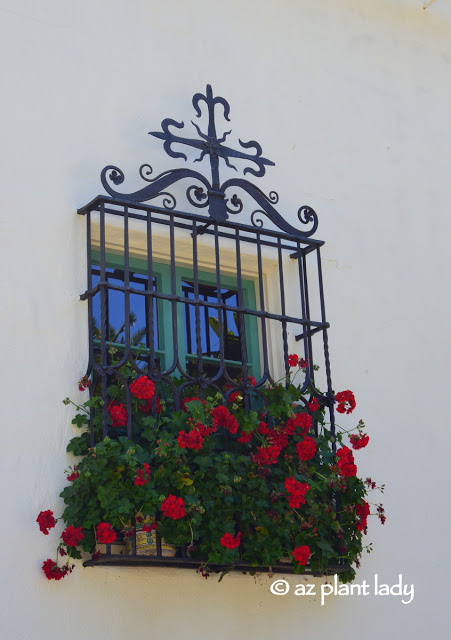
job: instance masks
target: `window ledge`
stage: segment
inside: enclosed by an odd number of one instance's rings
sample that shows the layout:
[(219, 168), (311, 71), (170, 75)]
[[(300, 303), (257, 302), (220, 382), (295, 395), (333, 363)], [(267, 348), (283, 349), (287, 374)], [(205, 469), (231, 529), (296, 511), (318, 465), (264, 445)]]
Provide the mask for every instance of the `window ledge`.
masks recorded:
[[(96, 559), (89, 559), (83, 563), (83, 567), (108, 566), (150, 566), (171, 567), (192, 569), (196, 569), (202, 566), (202, 560), (191, 558), (174, 558), (137, 555), (115, 555), (103, 555)], [(253, 566), (248, 562), (243, 560), (232, 565), (228, 564), (208, 564), (209, 571), (217, 573), (224, 571), (257, 572), (294, 574), (294, 566), (290, 563), (279, 563), (271, 567), (263, 566)], [(304, 573), (315, 576), (332, 575), (347, 571), (351, 568), (346, 565), (330, 565), (326, 571), (313, 571), (307, 564)]]

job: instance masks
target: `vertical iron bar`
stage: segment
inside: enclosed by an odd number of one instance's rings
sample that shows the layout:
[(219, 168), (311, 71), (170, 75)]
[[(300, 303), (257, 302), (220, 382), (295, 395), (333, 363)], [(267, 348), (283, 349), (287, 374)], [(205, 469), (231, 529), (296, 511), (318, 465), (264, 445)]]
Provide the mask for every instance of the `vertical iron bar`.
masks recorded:
[(223, 319), (223, 311), (221, 287), (220, 260), (218, 226), (215, 222), (214, 229), (215, 254), (217, 301), (218, 305), (222, 305), (218, 309), (218, 325), (219, 347), (220, 364), (219, 369), (213, 380), (220, 380), (225, 368), (224, 361), (224, 342)]
[[(186, 342), (186, 354), (191, 354), (192, 352), (191, 326), (190, 306), (188, 303), (184, 303), (185, 326)], [(188, 286), (184, 286), (186, 287), (182, 287), (182, 295), (185, 299), (189, 299), (189, 295), (190, 291)]]
[(105, 239), (105, 216), (104, 203), (100, 203), (100, 299), (101, 321), (101, 373), (102, 379), (101, 383), (102, 389), (101, 393), (103, 402), (102, 411), (102, 432), (104, 438), (108, 433), (108, 428), (107, 424), (108, 416), (107, 411), (108, 407), (107, 384), (107, 375), (105, 370), (107, 366), (107, 334), (108, 330), (107, 315), (107, 307), (108, 285), (106, 281), (106, 274)]
[[(125, 289), (124, 296), (125, 328), (125, 358), (128, 359), (130, 355), (130, 348), (131, 344), (130, 339), (130, 283), (129, 260), (129, 226), (128, 207), (124, 205), (124, 285)], [(132, 437), (132, 414), (131, 397), (128, 385), (127, 383), (125, 386), (127, 414), (127, 436), (131, 441)]]
[[(96, 370), (94, 369), (95, 361), (94, 353), (93, 316), (93, 302), (92, 295), (89, 295), (87, 299), (88, 309), (88, 330), (89, 352), (89, 362), (88, 366), (91, 371)], [(92, 289), (92, 270), (91, 231), (91, 211), (88, 211), (87, 216), (87, 279), (88, 291)], [(94, 422), (95, 414), (95, 409), (92, 405), (89, 410), (90, 416), (90, 447), (95, 447), (95, 442)], [(89, 392), (90, 400), (95, 395), (94, 379), (89, 387)]]
[[(178, 336), (177, 305), (177, 300), (171, 300), (172, 324), (173, 346), (173, 362), (166, 373), (172, 373), (177, 367), (179, 363), (178, 346)], [(175, 296), (176, 294), (176, 281), (175, 258), (175, 237), (174, 216), (171, 212), (170, 217), (170, 268), (171, 290), (171, 294)], [(175, 398), (176, 410), (179, 410), (180, 406), (180, 393), (178, 390)], [(184, 375), (185, 373), (181, 371)]]
[[(196, 342), (197, 364), (197, 373), (199, 379), (203, 376), (203, 371), (202, 346), (200, 324), (200, 309), (198, 303), (195, 306), (195, 332)], [(193, 221), (192, 239), (193, 245), (193, 276), (194, 298), (197, 303), (199, 299), (198, 262), (197, 226), (196, 221)], [(200, 397), (203, 398), (203, 389), (200, 387)], [(209, 327), (207, 324), (206, 328), (206, 332), (208, 335)]]
[[(277, 238), (278, 260), (279, 279), (281, 303), (281, 312), (282, 316), (286, 316), (285, 293), (284, 286), (283, 263), (281, 243), (281, 239)], [(288, 363), (288, 349), (287, 328), (287, 324), (285, 320), (282, 320), (282, 328), (283, 350), (286, 384), (288, 387), (290, 376), (290, 369)]]
[[(207, 356), (211, 356), (211, 348), (210, 331), (210, 327), (208, 319), (208, 307), (204, 306), (204, 320), (206, 340), (206, 352)], [(205, 302), (208, 302), (208, 294), (204, 293), (203, 297)]]
[[(240, 311), (238, 314), (238, 326), (242, 364), (242, 373), (243, 381), (247, 381), (249, 376), (248, 373), (248, 361), (246, 341), (246, 334), (244, 313)], [(242, 308), (244, 305), (242, 283), (241, 247), (240, 240), (239, 230), (236, 228), (235, 233), (236, 261), (237, 275), (237, 306)], [(248, 411), (250, 407), (250, 399), (248, 394), (244, 394), (245, 409)]]
[[(330, 430), (334, 440), (333, 439), (332, 449), (335, 454), (336, 449), (335, 434), (335, 419), (333, 403), (334, 393), (332, 386), (330, 363), (328, 341), (328, 335), (327, 328), (322, 329), (323, 336), (324, 354), (327, 385), (328, 394), (331, 402), (329, 406), (330, 422)], [(319, 246), (316, 251), (317, 255), (318, 276), (321, 312), (321, 322), (326, 324), (326, 319), (323, 284), (322, 269)]]
[[(228, 327), (227, 314), (227, 310), (224, 308), (222, 312), (223, 322), (224, 347), (224, 354), (225, 358), (228, 353), (229, 345)], [(221, 291), (221, 302), (226, 306), (227, 302)]]
[[(258, 230), (256, 233), (257, 257), (259, 293), (260, 303), (260, 311), (265, 312), (264, 290), (263, 281), (262, 256), (261, 249), (261, 235)], [(263, 350), (263, 369), (262, 380), (264, 381), (268, 378), (272, 383), (272, 379), (269, 373), (268, 355), (266, 321), (266, 318), (262, 315), (261, 320), (262, 348)]]
[[(307, 269), (306, 258), (305, 253), (302, 257), (303, 279), (305, 300), (306, 320), (310, 321), (310, 310), (309, 297), (308, 286)], [(310, 322), (307, 326), (307, 337), (308, 351), (309, 367), (310, 379), (313, 385), (314, 383), (313, 354), (312, 350), (311, 329)]]
[[(149, 295), (145, 296), (146, 314), (148, 321), (146, 324), (147, 332), (147, 346), (149, 350), (149, 372), (152, 377), (155, 375), (155, 346), (154, 342), (155, 338), (154, 319), (154, 298)], [(148, 292), (153, 291), (154, 287), (152, 245), (152, 227), (151, 212), (147, 210), (147, 288)]]
[[(327, 394), (330, 402), (328, 407), (330, 423), (330, 431), (333, 438), (332, 443), (332, 450), (335, 455), (336, 451), (335, 428), (334, 395), (332, 384), (329, 353), (327, 327), (322, 330), (323, 336), (324, 355), (327, 384)], [(317, 257), (318, 281), (319, 287), (321, 314), (321, 319), (322, 323), (326, 323), (326, 319), (322, 270), (320, 248), (318, 247), (316, 251)], [(334, 497), (336, 516), (337, 521), (340, 522), (340, 492), (336, 490)], [(337, 548), (340, 549), (340, 539), (337, 537)], [(339, 561), (341, 566), (345, 563), (342, 557)]]

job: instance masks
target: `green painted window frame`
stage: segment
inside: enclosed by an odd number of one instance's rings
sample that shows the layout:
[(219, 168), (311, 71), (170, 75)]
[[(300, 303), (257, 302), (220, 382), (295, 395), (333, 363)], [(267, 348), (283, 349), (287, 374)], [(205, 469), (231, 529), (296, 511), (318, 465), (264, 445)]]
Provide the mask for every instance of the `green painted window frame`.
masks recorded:
[[(172, 311), (172, 303), (167, 300), (157, 299), (158, 337), (159, 348), (154, 351), (161, 361), (161, 368), (165, 370), (173, 361), (172, 323), (166, 323), (162, 320), (166, 314), (171, 317)], [(244, 319), (248, 360), (247, 365), (249, 375), (253, 376), (258, 380), (261, 375), (261, 368), (259, 348), (258, 325), (256, 316), (245, 314)], [(155, 278), (157, 291), (171, 293), (171, 273), (170, 264), (159, 262), (152, 262), (153, 277)], [(187, 356), (185, 346), (185, 331), (184, 304), (177, 303), (177, 318), (179, 359), (182, 367), (186, 372), (187, 365)], [(245, 308), (255, 310), (256, 306), (255, 281), (242, 278), (241, 288)], [(176, 282), (176, 295), (182, 296), (182, 281), (192, 281), (194, 272), (186, 266), (175, 266)], [(131, 272), (147, 275), (147, 259), (129, 256), (129, 268)], [(106, 268), (123, 269), (123, 255), (107, 252), (105, 256), (105, 264)], [(216, 285), (216, 271), (198, 270), (198, 284)], [(221, 274), (221, 286), (237, 291), (237, 280), (233, 276)], [(100, 252), (93, 248), (91, 252), (91, 261), (93, 265), (100, 266)], [(237, 361), (225, 360), (225, 366), (237, 368), (241, 363)], [(219, 360), (205, 355), (202, 362), (215, 364)], [(115, 343), (111, 346), (118, 348), (125, 347), (122, 343)], [(196, 360), (198, 355), (192, 355), (188, 359)], [(131, 349), (138, 351), (138, 346)]]

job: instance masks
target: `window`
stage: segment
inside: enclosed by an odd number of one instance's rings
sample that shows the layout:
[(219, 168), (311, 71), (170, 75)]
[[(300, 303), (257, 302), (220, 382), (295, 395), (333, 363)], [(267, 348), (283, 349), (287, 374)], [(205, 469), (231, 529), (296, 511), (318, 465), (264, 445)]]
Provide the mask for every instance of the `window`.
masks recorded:
[[(219, 369), (222, 345), (224, 363), (229, 377), (238, 380), (242, 373), (243, 359), (241, 341), (245, 340), (248, 374), (258, 379), (260, 374), (256, 317), (245, 317), (245, 332), (241, 332), (237, 312), (227, 309), (238, 307), (239, 297), (236, 278), (222, 275), (219, 295), (216, 275), (211, 271), (199, 271), (197, 289), (193, 277), (193, 270), (185, 267), (175, 267), (176, 294), (183, 302), (177, 302), (177, 333), (176, 350), (172, 339), (172, 311), (170, 301), (154, 299), (151, 309), (146, 302), (146, 292), (148, 285), (145, 260), (132, 258), (129, 267), (128, 280), (131, 290), (128, 297), (129, 339), (131, 353), (144, 373), (154, 368), (161, 374), (174, 367), (176, 351), (181, 370), (193, 378), (204, 372), (211, 380), (216, 377)], [(122, 255), (107, 254), (105, 260), (105, 279), (108, 285), (105, 301), (105, 323), (109, 348), (121, 354), (125, 349), (126, 337), (125, 296), (124, 289), (126, 279)], [(153, 263), (152, 291), (169, 294), (171, 288), (169, 264)], [(99, 361), (101, 356), (101, 305), (99, 292), (93, 299), (93, 312), (92, 321), (95, 358)], [(255, 310), (255, 286), (253, 280), (242, 280), (241, 289), (244, 306)], [(101, 279), (100, 254), (94, 249), (91, 253), (92, 263), (91, 272), (93, 287), (97, 286)], [(204, 305), (198, 308), (193, 304), (198, 297)], [(211, 306), (217, 304), (220, 299), (221, 309)], [(227, 383), (223, 375), (219, 382)], [(183, 373), (176, 369), (176, 373), (183, 377)], [(223, 335), (220, 340), (220, 329)]]
[[(264, 157), (257, 141), (239, 142), (240, 150), (224, 144), (229, 132), (217, 137), (215, 116), (219, 108), (229, 121), (229, 104), (222, 98), (214, 96), (209, 85), (205, 95), (196, 94), (192, 101), (198, 117), (202, 117), (201, 102), (207, 105), (208, 119), (203, 128), (194, 124), (200, 139), (178, 135), (185, 124), (167, 118), (153, 136), (163, 140), (166, 153), (172, 157), (188, 159), (179, 146), (200, 150), (199, 162), (208, 157), (212, 180), (190, 168), (174, 168), (154, 177), (151, 165), (142, 165), (139, 172), (145, 186), (133, 193), (116, 191), (126, 178), (120, 168), (107, 165), (101, 173), (102, 184), (109, 196), (98, 196), (79, 211), (87, 220), (87, 289), (80, 299), (87, 301), (89, 324), (89, 372), (92, 376), (89, 428), (90, 448), (110, 433), (116, 435), (102, 444), (107, 448), (126, 446), (128, 452), (143, 449), (141, 441), (156, 443), (151, 455), (163, 459), (172, 444), (179, 450), (162, 465), (158, 461), (158, 470), (168, 470), (172, 488), (174, 481), (181, 491), (194, 480), (170, 469), (169, 462), (179, 460), (179, 451), (189, 446), (195, 453), (193, 469), (203, 477), (221, 459), (229, 472), (235, 469), (230, 457), (259, 466), (276, 464), (280, 449), (274, 444), (278, 427), (288, 424), (294, 404), (302, 405), (294, 410), (304, 421), (309, 406), (307, 430), (316, 437), (323, 422), (309, 405), (314, 397), (329, 411), (327, 429), (332, 455), (335, 451), (334, 395), (331, 378), (320, 252), (323, 242), (312, 237), (318, 225), (316, 213), (308, 206), (299, 207), (296, 218), (305, 230), (287, 222), (276, 208), (279, 198), (275, 191), (267, 195), (248, 180), (236, 176), (220, 182), (220, 161), (235, 169), (231, 162), (246, 162), (245, 172), (261, 178), (272, 162)], [(166, 563), (170, 566), (190, 566), (198, 560), (187, 558), (185, 545), (171, 562), (163, 557), (164, 525), (156, 534), (156, 558), (126, 560), (107, 551), (105, 563)], [(199, 401), (183, 412), (182, 400), (194, 397), (202, 399), (213, 395), (208, 410), (224, 423), (208, 425), (196, 420), (196, 411), (205, 412)], [(243, 509), (240, 518), (248, 537), (252, 535), (254, 514)], [(203, 436), (216, 432), (207, 456), (199, 455)], [(337, 511), (339, 504), (328, 485), (326, 503)], [(159, 426), (170, 425), (169, 441), (161, 443)], [(289, 363), (292, 352), (302, 360), (291, 376)], [(250, 475), (264, 480), (271, 494), (265, 469)], [(222, 407), (230, 401), (241, 422)], [(269, 436), (262, 445), (251, 445), (254, 430), (256, 439)], [(141, 487), (145, 465), (132, 483)], [(340, 543), (333, 530), (327, 545)], [(172, 188), (185, 203), (179, 210)], [(131, 555), (137, 555), (135, 528)], [(180, 424), (187, 427), (174, 438)], [(274, 551), (274, 559), (280, 558), (280, 548)], [(222, 506), (225, 493), (217, 497)], [(336, 566), (321, 567), (336, 572)]]
[[(231, 161), (245, 163), (244, 172), (261, 178), (272, 162), (263, 157), (259, 143), (238, 141), (240, 150), (224, 143), (230, 131), (217, 136), (216, 115), (220, 110), (228, 121), (230, 107), (223, 98), (215, 97), (209, 85), (205, 95), (197, 93), (192, 100), (198, 118), (204, 117), (200, 104), (205, 102), (208, 119), (202, 127), (195, 125), (199, 140), (173, 133), (171, 128), (183, 129), (184, 124), (171, 119), (162, 120), (161, 130), (150, 134), (164, 141), (164, 150), (171, 157), (188, 159), (179, 147), (200, 150), (199, 162), (205, 158), (210, 162), (211, 180), (193, 169), (175, 168), (154, 177), (150, 165), (142, 165), (139, 172), (145, 186), (130, 194), (116, 190), (126, 179), (121, 169), (108, 165), (101, 173), (102, 185), (110, 196), (100, 196), (78, 211), (87, 218), (88, 252), (88, 288), (81, 298), (87, 300), (90, 323), (90, 370), (106, 391), (110, 379), (121, 375), (120, 368), (126, 361), (136, 372), (148, 375), (155, 383), (172, 389), (176, 408), (190, 390), (201, 397), (212, 390), (227, 396), (239, 390), (248, 410), (264, 386), (289, 376), (288, 353), (295, 352), (308, 361), (302, 390), (314, 389), (316, 366), (322, 358), (321, 385), (328, 389), (333, 433), (333, 396), (329, 359), (320, 254), (322, 242), (311, 237), (317, 229), (317, 215), (309, 206), (300, 207), (296, 215), (304, 230), (289, 224), (276, 209), (279, 198), (275, 191), (267, 195), (247, 179), (235, 177), (221, 182), (219, 172), (221, 161), (236, 170)], [(189, 204), (179, 210), (171, 188)], [(315, 340), (321, 348), (314, 350)], [(104, 435), (107, 430), (105, 413)]]

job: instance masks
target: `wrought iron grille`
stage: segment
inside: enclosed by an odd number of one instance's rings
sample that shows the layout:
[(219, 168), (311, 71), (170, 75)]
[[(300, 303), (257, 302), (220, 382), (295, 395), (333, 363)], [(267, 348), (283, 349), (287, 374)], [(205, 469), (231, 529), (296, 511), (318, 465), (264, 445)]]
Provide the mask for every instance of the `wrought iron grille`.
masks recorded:
[[(122, 169), (109, 165), (102, 170), (101, 181), (109, 196), (100, 195), (77, 212), (87, 218), (88, 286), (80, 299), (87, 300), (89, 320), (89, 369), (94, 382), (90, 389), (100, 388), (104, 401), (102, 438), (109, 433), (107, 388), (115, 379), (126, 387), (128, 423), (123, 433), (133, 440), (131, 396), (121, 368), (127, 361), (138, 375), (146, 375), (155, 382), (157, 390), (178, 410), (182, 397), (221, 393), (225, 403), (236, 390), (242, 395), (245, 408), (265, 407), (261, 388), (289, 376), (288, 356), (293, 350), (308, 360), (301, 391), (313, 388), (318, 365), (330, 414), (330, 429), (334, 433), (333, 398), (320, 252), (323, 242), (312, 237), (318, 226), (316, 212), (304, 205), (296, 213), (302, 228), (293, 227), (277, 212), (278, 194), (272, 191), (268, 196), (245, 178), (233, 178), (221, 183), (219, 173), (220, 160), (235, 169), (230, 160), (245, 162), (244, 172), (259, 177), (274, 163), (262, 156), (262, 148), (256, 141), (240, 142), (241, 151), (223, 144), (230, 131), (218, 137), (215, 117), (218, 106), (228, 122), (230, 109), (224, 98), (214, 97), (210, 85), (205, 93), (192, 97), (197, 117), (202, 118), (201, 102), (207, 106), (207, 135), (193, 122), (199, 138), (183, 138), (169, 129), (182, 129), (184, 124), (171, 119), (162, 120), (161, 131), (150, 134), (164, 141), (165, 153), (174, 158), (188, 158), (173, 147), (185, 145), (200, 151), (199, 162), (208, 156), (212, 180), (189, 168), (175, 168), (153, 178), (151, 165), (142, 165), (138, 173), (147, 184), (137, 191), (125, 193), (115, 190), (126, 179)], [(178, 209), (176, 198), (181, 192), (189, 206)], [(138, 562), (138, 558), (117, 560), (121, 564)], [(156, 562), (170, 563), (171, 559), (161, 559), (161, 546)], [(91, 445), (100, 437), (91, 430)], [(158, 198), (163, 202), (160, 207), (151, 202)], [(159, 410), (154, 396), (152, 412)], [(172, 186), (177, 193), (166, 191)]]

